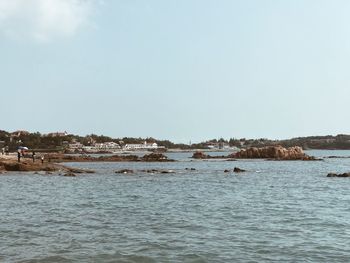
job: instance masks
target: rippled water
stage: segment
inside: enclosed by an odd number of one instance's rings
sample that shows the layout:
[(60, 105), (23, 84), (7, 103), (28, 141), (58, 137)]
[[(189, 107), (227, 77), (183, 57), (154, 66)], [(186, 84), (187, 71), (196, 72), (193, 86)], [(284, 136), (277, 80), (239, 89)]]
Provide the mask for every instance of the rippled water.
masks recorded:
[[(350, 262), (350, 178), (326, 178), (328, 172), (350, 172), (350, 159), (327, 159), (321, 162), (283, 162), (254, 160), (233, 162), (225, 161), (191, 161), (186, 154), (169, 154), (180, 161), (173, 163), (77, 163), (70, 166), (97, 169), (97, 174), (80, 176), (73, 178), (29, 174), (23, 175), (12, 173), (0, 177), (0, 262), (262, 262), (267, 261), (284, 262)], [(155, 168), (175, 170), (176, 174), (149, 174), (138, 172), (132, 175), (118, 175), (113, 172), (124, 168), (138, 170)], [(321, 156), (334, 155), (350, 156), (350, 151), (312, 151), (313, 155)], [(223, 173), (224, 169), (232, 169), (236, 166), (249, 171), (243, 174)], [(186, 172), (185, 168), (197, 168)]]

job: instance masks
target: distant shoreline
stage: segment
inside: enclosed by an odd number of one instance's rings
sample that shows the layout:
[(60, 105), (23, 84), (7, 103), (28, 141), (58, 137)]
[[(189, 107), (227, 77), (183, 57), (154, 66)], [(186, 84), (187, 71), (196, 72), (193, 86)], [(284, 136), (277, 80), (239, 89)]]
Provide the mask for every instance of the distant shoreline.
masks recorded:
[(44, 152), (48, 151), (57, 152), (84, 152), (93, 154), (90, 148), (99, 153), (104, 152), (117, 152), (122, 151), (129, 152), (144, 152), (148, 150), (175, 152), (192, 152), (198, 150), (212, 152), (228, 152), (246, 148), (257, 147), (275, 146), (280, 145), (285, 148), (297, 146), (301, 147), (305, 150), (350, 150), (350, 135), (341, 134), (337, 135), (300, 137), (283, 140), (273, 140), (264, 138), (258, 139), (235, 138), (223, 139), (225, 138), (212, 139), (196, 143), (175, 143), (169, 140), (160, 140), (152, 137), (142, 138), (127, 137), (119, 138), (113, 138), (108, 136), (91, 134), (84, 136), (76, 135), (65, 132), (55, 132), (46, 134), (42, 134), (38, 132), (34, 133), (22, 130), (11, 132), (0, 130), (0, 150), (6, 147), (14, 153), (20, 146), (25, 146), (32, 150), (39, 152)]

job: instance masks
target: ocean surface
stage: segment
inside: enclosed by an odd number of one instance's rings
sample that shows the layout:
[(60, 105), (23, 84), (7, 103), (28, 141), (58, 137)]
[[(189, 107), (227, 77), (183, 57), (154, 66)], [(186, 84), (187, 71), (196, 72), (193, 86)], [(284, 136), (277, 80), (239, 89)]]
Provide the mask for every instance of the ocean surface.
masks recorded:
[[(328, 172), (350, 172), (350, 158), (335, 158), (309, 162), (295, 161), (273, 161), (253, 160), (231, 161), (217, 160), (205, 161), (189, 159), (190, 153), (169, 153), (170, 157), (179, 161), (171, 163), (69, 163), (74, 167), (94, 169), (98, 173), (69, 177), (50, 175), (9, 173), (0, 176), (0, 262), (233, 262), (350, 262), (350, 178), (326, 178)], [(313, 156), (350, 156), (350, 151), (308, 151)], [(140, 171), (145, 169), (157, 169), (174, 170), (169, 174), (150, 174)], [(237, 174), (222, 172), (235, 167), (246, 169), (246, 173)], [(135, 174), (115, 174), (118, 169), (134, 169)], [(196, 168), (192, 172), (185, 168)]]

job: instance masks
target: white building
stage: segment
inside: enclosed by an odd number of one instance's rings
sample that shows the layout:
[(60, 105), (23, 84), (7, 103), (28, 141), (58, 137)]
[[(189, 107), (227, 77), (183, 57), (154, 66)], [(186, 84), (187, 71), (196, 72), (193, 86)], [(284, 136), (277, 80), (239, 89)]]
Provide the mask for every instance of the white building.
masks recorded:
[(157, 143), (147, 143), (146, 141), (142, 144), (126, 144), (124, 147), (125, 150), (151, 150), (158, 149), (158, 147)]
[(105, 151), (113, 151), (121, 149), (120, 145), (118, 143), (112, 142), (106, 142), (104, 143), (96, 143), (95, 142), (94, 147), (96, 150)]

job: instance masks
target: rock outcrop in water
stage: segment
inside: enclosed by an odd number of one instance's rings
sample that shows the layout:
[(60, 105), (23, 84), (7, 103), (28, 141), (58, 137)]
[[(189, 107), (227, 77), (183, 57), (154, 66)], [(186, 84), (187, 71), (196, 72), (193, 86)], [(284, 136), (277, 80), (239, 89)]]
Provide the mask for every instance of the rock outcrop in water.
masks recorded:
[(51, 162), (103, 162), (123, 162), (138, 161), (139, 157), (135, 155), (112, 155), (95, 157), (88, 155), (75, 155), (55, 154), (46, 154), (45, 159), (50, 161)]
[(232, 171), (235, 173), (241, 173), (246, 172), (246, 170), (238, 168), (239, 167), (235, 167), (233, 170), (225, 169), (224, 172), (226, 173), (230, 173)]
[(117, 174), (135, 174), (139, 173), (156, 174), (171, 174), (176, 172), (173, 170), (166, 170), (160, 169), (162, 170), (156, 169), (138, 170), (123, 169), (115, 172)]
[(57, 169), (58, 168), (53, 165), (42, 165), (38, 163), (33, 163), (29, 161), (24, 161), (19, 163), (15, 161), (9, 160), (5, 161), (0, 161), (0, 167), (1, 165), (3, 171), (12, 171), (27, 172), (46, 171), (56, 171)]
[(141, 161), (148, 162), (166, 162), (173, 161), (175, 160), (168, 159), (168, 157), (163, 154), (159, 153), (153, 153), (146, 155), (141, 158)]
[(164, 154), (156, 153), (151, 153), (141, 157), (134, 155), (111, 155), (95, 157), (88, 155), (76, 155), (54, 154), (48, 154), (45, 159), (49, 160), (51, 162), (107, 162), (170, 162), (175, 161), (167, 158)]
[(74, 168), (72, 168), (57, 164), (53, 163), (46, 163), (46, 161), (43, 165), (42, 163), (38, 161), (34, 163), (33, 162), (28, 160), (24, 160), (20, 162), (16, 162), (18, 161), (14, 159), (9, 159), (5, 160), (0, 160), (0, 171), (5, 172), (3, 171), (12, 172), (40, 172), (42, 171), (51, 173), (50, 172), (62, 171), (62, 172), (78, 174), (85, 173), (94, 173), (94, 171), (93, 170), (89, 170)]
[(211, 156), (204, 153), (200, 151), (197, 151), (193, 153), (192, 158), (195, 159), (224, 159), (229, 157), (226, 156)]
[(133, 170), (127, 169), (121, 169), (123, 170), (119, 170), (114, 173), (121, 174), (132, 174), (135, 172)]
[(209, 157), (209, 155), (207, 155), (200, 151), (197, 151), (193, 153), (192, 158), (197, 159), (208, 159)]
[(330, 173), (326, 176), (329, 177), (350, 177), (350, 173), (346, 173), (338, 174), (334, 173)]
[(303, 152), (302, 148), (297, 146), (288, 148), (285, 148), (281, 146), (269, 146), (267, 147), (257, 148), (253, 147), (253, 148), (244, 149), (236, 153), (232, 154), (228, 156), (229, 158), (242, 159), (263, 159), (284, 160), (318, 160), (314, 157), (309, 156)]
[(236, 153), (231, 154), (227, 156), (212, 156), (205, 154), (202, 152), (198, 151), (193, 154), (192, 158), (197, 159), (226, 159), (230, 160), (241, 159), (260, 159), (283, 160), (319, 160), (314, 157), (309, 156), (303, 152), (302, 148), (297, 146), (288, 148), (285, 148), (281, 146), (270, 146), (266, 147), (258, 148), (255, 147), (242, 150)]
[(246, 172), (246, 170), (236, 167), (235, 167), (233, 171), (233, 172), (238, 173)]

